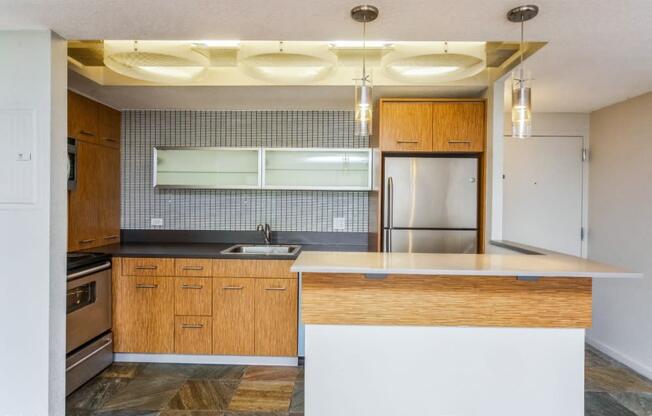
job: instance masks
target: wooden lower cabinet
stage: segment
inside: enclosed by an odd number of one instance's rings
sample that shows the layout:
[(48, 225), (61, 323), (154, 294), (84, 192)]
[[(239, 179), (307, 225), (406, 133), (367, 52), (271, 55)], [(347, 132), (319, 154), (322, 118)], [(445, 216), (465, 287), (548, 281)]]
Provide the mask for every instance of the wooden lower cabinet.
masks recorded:
[(204, 316), (176, 316), (175, 320), (174, 345), (174, 352), (180, 354), (211, 354), (212, 350), (212, 318)]
[(255, 354), (262, 356), (295, 356), (297, 352), (297, 280), (285, 279), (260, 279), (255, 281)]
[(114, 348), (116, 352), (163, 353), (174, 353), (174, 277), (123, 276), (114, 265), (113, 298), (114, 311), (113, 316), (114, 326)]
[[(113, 258), (113, 327), (116, 353), (159, 353), (232, 355), (247, 356), (297, 356), (298, 279), (289, 270), (291, 262), (275, 260), (257, 260), (246, 261), (191, 259), (153, 258)], [(218, 277), (237, 272), (245, 277)]]
[(213, 353), (224, 355), (255, 355), (254, 330), (254, 303), (255, 279), (245, 278), (216, 278), (213, 285)]

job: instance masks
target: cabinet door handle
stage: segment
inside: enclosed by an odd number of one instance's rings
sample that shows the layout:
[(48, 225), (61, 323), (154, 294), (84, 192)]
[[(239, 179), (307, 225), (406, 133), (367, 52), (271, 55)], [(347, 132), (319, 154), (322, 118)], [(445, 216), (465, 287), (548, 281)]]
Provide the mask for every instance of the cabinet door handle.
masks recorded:
[(265, 288), (266, 291), (284, 291), (288, 289), (285, 287), (268, 287), (270, 288)]
[(159, 267), (155, 265), (144, 265), (142, 266), (135, 266), (135, 269), (138, 270), (155, 270)]
[(202, 289), (203, 287), (202, 285), (184, 284), (180, 286), (182, 287), (180, 288), (185, 289)]
[(105, 137), (102, 139), (109, 142), (113, 142), (113, 143), (117, 142), (117, 140), (113, 138), (109, 138)]
[(415, 140), (397, 140), (397, 143), (402, 144), (416, 144), (420, 142), (416, 140)]
[(241, 290), (245, 287), (241, 286), (225, 286), (224, 285), (223, 290)]
[(79, 244), (88, 244), (93, 242), (97, 240), (94, 239), (83, 239), (85, 240), (81, 240), (80, 239)]
[(184, 266), (183, 265), (182, 270), (195, 271), (200, 271), (204, 269), (204, 267), (202, 266)]
[(79, 131), (80, 134), (88, 136), (95, 136), (95, 134), (93, 133), (82, 129), (82, 130)]
[(104, 239), (107, 240), (111, 240), (116, 239), (120, 236), (116, 235), (112, 235), (108, 236), (105, 236)]
[(182, 324), (181, 327), (185, 329), (200, 329), (204, 327), (204, 325), (202, 324)]
[(472, 142), (469, 140), (448, 140), (448, 143), (451, 144), (469, 144)]
[(136, 288), (139, 289), (155, 289), (159, 286), (156, 284), (136, 284)]

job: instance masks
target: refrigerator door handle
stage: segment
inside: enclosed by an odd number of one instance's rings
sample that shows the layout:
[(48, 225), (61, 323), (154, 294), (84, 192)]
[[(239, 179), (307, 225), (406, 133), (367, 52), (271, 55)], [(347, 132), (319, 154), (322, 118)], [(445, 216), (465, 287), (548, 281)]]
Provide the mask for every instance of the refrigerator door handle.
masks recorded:
[(388, 203), (387, 222), (388, 228), (386, 242), (386, 252), (392, 252), (392, 239), (393, 221), (394, 199), (394, 184), (393, 179), (390, 175), (387, 180), (387, 193)]

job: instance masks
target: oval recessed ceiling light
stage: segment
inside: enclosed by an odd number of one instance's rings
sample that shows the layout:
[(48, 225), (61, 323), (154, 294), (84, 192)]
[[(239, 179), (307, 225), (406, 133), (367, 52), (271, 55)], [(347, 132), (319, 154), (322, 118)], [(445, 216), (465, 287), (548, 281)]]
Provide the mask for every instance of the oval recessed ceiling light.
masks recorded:
[(271, 52), (272, 46), (268, 45), (254, 50), (245, 51), (240, 62), (246, 73), (255, 78), (277, 84), (300, 84), (317, 81), (326, 77), (334, 69), (336, 62), (336, 56), (326, 49), (322, 50), (313, 48), (309, 50), (282, 43), (276, 43)]
[(205, 71), (209, 63), (208, 57), (194, 48), (186, 42), (160, 41), (104, 41), (104, 62), (107, 67), (115, 72), (129, 77), (156, 83), (168, 83), (189, 82), (195, 79)]

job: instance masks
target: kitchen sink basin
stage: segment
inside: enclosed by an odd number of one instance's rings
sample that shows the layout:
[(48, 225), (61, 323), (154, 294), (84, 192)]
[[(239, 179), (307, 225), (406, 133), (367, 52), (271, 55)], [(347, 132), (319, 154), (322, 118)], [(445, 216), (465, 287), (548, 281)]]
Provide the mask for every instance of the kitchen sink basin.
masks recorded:
[(253, 256), (267, 255), (282, 256), (293, 256), (298, 252), (301, 247), (297, 245), (264, 245), (242, 244), (238, 244), (221, 251), (221, 254), (248, 255)]

